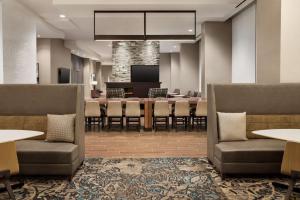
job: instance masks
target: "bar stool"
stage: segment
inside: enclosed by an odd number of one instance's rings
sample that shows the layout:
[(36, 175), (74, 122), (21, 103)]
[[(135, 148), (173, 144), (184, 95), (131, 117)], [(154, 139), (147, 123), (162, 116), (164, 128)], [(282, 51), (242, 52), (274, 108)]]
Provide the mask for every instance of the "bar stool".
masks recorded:
[(187, 101), (176, 101), (175, 104), (174, 118), (173, 121), (176, 131), (178, 127), (178, 125), (184, 125), (185, 129), (185, 130), (189, 127), (190, 119), (190, 111), (189, 102)]
[(123, 120), (122, 105), (121, 101), (108, 101), (107, 106), (107, 112), (108, 124), (108, 128), (109, 130), (112, 129), (113, 125), (120, 125), (120, 130), (124, 129), (123, 128)]
[(126, 118), (126, 127), (127, 131), (130, 127), (131, 126), (136, 127), (136, 128), (139, 132), (141, 127), (141, 123), (140, 116), (141, 118), (140, 102), (138, 101), (127, 101), (126, 104), (125, 116)]
[[(15, 199), (11, 185), (9, 180), (11, 175), (15, 175), (19, 173), (19, 165), (17, 156), (16, 151), (16, 146), (15, 142), (8, 142), (6, 143), (1, 143), (0, 146), (0, 183), (3, 183), (11, 199)], [(23, 185), (22, 183), (20, 186)]]
[(168, 101), (155, 101), (154, 106), (154, 113), (153, 122), (153, 126), (156, 132), (160, 125), (164, 125), (165, 127), (165, 129), (169, 130), (169, 114), (170, 114)]
[(195, 113), (194, 112), (192, 116), (193, 120), (192, 125), (194, 129), (195, 124), (197, 128), (200, 127), (204, 127), (206, 130), (207, 126), (207, 101), (198, 101)]
[(101, 114), (99, 102), (95, 101), (87, 101), (85, 105), (85, 118), (86, 124), (87, 126), (91, 126), (93, 124), (98, 123), (98, 126), (102, 125), (102, 129), (103, 128), (105, 123), (105, 119), (103, 115)]
[(283, 174), (291, 177), (289, 181), (289, 187), (287, 193), (285, 197), (286, 200), (290, 199), (291, 193), (292, 195), (293, 190), (297, 190), (299, 193), (299, 188), (294, 188), (295, 185), (297, 180), (300, 180), (300, 159), (299, 161), (300, 153), (300, 144), (298, 143), (291, 142), (287, 142), (284, 153), (283, 160), (282, 159), (281, 173)]

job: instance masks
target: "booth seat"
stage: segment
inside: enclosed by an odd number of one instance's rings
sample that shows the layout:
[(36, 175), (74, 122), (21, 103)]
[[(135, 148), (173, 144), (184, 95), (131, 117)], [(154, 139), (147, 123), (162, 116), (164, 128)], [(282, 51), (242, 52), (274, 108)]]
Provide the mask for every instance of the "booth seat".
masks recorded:
[[(0, 96), (6, 98), (0, 98), (0, 129), (9, 129), (43, 131), (44, 135), (26, 140), (18, 141), (16, 143), (17, 155), (19, 163), (21, 175), (63, 175), (72, 177), (78, 168), (84, 161), (84, 114), (83, 87), (78, 85), (66, 86), (68, 85), (0, 85)], [(75, 139), (74, 143), (58, 142), (50, 142), (46, 141), (47, 127), (47, 114), (76, 114), (75, 123)]]
[[(208, 86), (208, 156), (209, 160), (222, 175), (227, 174), (272, 174), (280, 173), (281, 165), (286, 142), (273, 139), (264, 138), (253, 134), (252, 131), (266, 129), (277, 129), (300, 128), (300, 84), (280, 84), (276, 85), (242, 84), (233, 84), (223, 85), (217, 84)], [(244, 141), (228, 141), (224, 142), (220, 141), (217, 112), (233, 113), (246, 112), (246, 120), (247, 136), (248, 140)]]

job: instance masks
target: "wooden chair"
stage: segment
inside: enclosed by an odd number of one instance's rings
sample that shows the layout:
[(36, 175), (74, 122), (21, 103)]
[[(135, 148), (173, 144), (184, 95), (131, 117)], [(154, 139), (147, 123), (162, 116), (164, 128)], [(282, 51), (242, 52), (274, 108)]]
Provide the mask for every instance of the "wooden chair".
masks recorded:
[(126, 128), (127, 130), (134, 126), (139, 131), (140, 131), (141, 125), (141, 121), (140, 116), (141, 118), (140, 102), (138, 101), (127, 101), (126, 104), (125, 114), (126, 120)]
[(176, 101), (175, 103), (175, 107), (173, 121), (174, 126), (177, 131), (178, 125), (184, 125), (185, 130), (187, 130), (188, 127), (189, 129), (190, 121), (190, 111), (189, 102), (187, 101)]
[(101, 114), (99, 102), (97, 101), (86, 101), (85, 108), (85, 117), (86, 125), (90, 127), (93, 124), (98, 124), (99, 127), (101, 124), (103, 129), (105, 123), (105, 119), (103, 115)]
[(287, 142), (284, 153), (281, 169), (281, 172), (282, 174), (290, 176), (291, 178), (289, 181), (289, 187), (285, 198), (286, 200), (290, 199), (290, 197), (292, 193), (297, 180), (300, 180), (300, 144), (298, 143), (291, 142)]
[(192, 125), (194, 129), (195, 124), (197, 128), (202, 127), (207, 128), (207, 101), (199, 101), (197, 102), (197, 106), (195, 111), (196, 112), (192, 114)]
[(15, 199), (11, 185), (9, 180), (11, 175), (15, 175), (19, 173), (19, 166), (16, 151), (16, 146), (15, 142), (8, 142), (6, 143), (0, 143), (0, 182), (4, 183), (5, 186), (7, 191), (8, 191), (9, 196), (11, 199)]
[(156, 132), (158, 128), (159, 127), (164, 126), (165, 128), (165, 129), (169, 130), (169, 117), (170, 113), (168, 101), (155, 101), (154, 106), (154, 113), (153, 122), (153, 126)]
[(122, 105), (121, 101), (108, 101), (107, 108), (108, 127), (108, 130), (110, 130), (112, 129), (114, 125), (119, 125), (121, 131), (123, 128), (123, 114)]

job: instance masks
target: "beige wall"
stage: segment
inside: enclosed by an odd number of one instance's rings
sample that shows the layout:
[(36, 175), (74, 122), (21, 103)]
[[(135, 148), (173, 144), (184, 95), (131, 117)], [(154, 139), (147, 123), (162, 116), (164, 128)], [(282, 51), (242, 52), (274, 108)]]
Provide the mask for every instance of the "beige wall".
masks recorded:
[(3, 82), (3, 36), (2, 21), (2, 3), (0, 0), (0, 84), (4, 83)]
[(106, 90), (106, 86), (105, 82), (108, 82), (110, 78), (112, 75), (112, 66), (110, 65), (102, 65), (101, 68), (102, 79), (101, 80), (101, 90), (105, 92)]
[(231, 83), (232, 77), (232, 29), (231, 20), (226, 22), (205, 22), (202, 26), (202, 30), (203, 32), (201, 44), (203, 44), (201, 53), (204, 54), (202, 60), (201, 71), (203, 72), (202, 77), (202, 91), (203, 95), (206, 95), (206, 90), (207, 84), (212, 83)]
[(159, 74), (160, 78), (160, 82), (162, 82), (161, 87), (164, 88), (171, 88), (171, 54), (167, 53), (164, 53), (160, 54), (160, 66), (159, 68), (160, 72)]
[(37, 44), (37, 59), (39, 66), (39, 83), (42, 84), (51, 84), (51, 43), (50, 39), (38, 39)]
[[(256, 5), (256, 57), (257, 79), (257, 83), (269, 84), (276, 83), (280, 83), (280, 52), (281, 12), (281, 0), (257, 0)], [(297, 7), (296, 5), (293, 6)]]
[(70, 50), (64, 47), (64, 40), (60, 39), (51, 39), (51, 83), (55, 84), (58, 83), (58, 68), (67, 68), (72, 69), (71, 54)]
[(58, 82), (58, 68), (68, 68), (72, 70), (71, 53), (69, 49), (65, 48), (64, 44), (64, 40), (60, 39), (38, 39), (37, 42), (37, 60), (39, 64), (40, 82), (42, 84), (57, 84)]
[(199, 44), (198, 42), (194, 44), (183, 44), (181, 45), (180, 56), (180, 81), (181, 87), (180, 87), (183, 93), (185, 93), (188, 91), (198, 91), (199, 89)]
[(283, 0), (281, 3), (282, 7), (281, 12), (281, 60), (280, 77), (280, 81), (285, 83), (290, 82), (300, 82), (300, 24), (300, 14), (299, 10), (300, 6), (300, 0)]
[(173, 91), (175, 89), (179, 89), (181, 88), (181, 84), (180, 67), (180, 54), (178, 53), (172, 53), (171, 56), (171, 86), (170, 90)]
[(255, 20), (256, 6), (257, 5), (253, 4), (247, 8), (237, 15), (232, 19), (232, 83), (256, 83), (256, 44), (255, 46), (256, 40), (256, 24)]

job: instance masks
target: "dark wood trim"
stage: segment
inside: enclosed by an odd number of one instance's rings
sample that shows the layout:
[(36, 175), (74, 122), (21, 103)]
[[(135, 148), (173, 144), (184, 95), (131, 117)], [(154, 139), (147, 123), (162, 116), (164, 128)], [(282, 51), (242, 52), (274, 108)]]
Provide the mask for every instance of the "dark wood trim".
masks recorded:
[(95, 40), (143, 40), (145, 39), (144, 35), (96, 35), (94, 36)]
[(94, 13), (196, 13), (196, 10), (95, 10)]
[(146, 40), (196, 40), (195, 35), (146, 35)]

